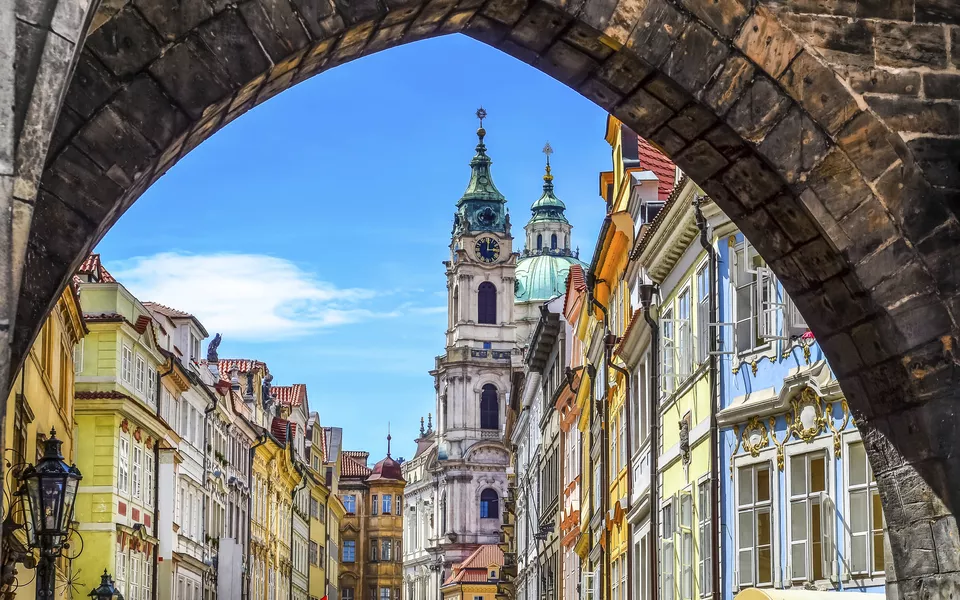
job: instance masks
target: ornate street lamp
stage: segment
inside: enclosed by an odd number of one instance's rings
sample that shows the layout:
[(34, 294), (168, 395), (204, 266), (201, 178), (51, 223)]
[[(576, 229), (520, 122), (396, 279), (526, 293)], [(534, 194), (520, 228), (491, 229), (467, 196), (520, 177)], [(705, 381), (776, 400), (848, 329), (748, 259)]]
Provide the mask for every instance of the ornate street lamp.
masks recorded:
[(76, 466), (65, 464), (60, 449), (63, 442), (55, 436), (55, 430), (51, 428), (50, 437), (44, 443), (44, 454), (35, 466), (28, 465), (18, 478), (23, 482), (19, 494), (26, 497), (28, 512), (26, 523), (26, 532), (29, 545), (40, 550), (40, 557), (37, 567), (37, 598), (53, 598), (55, 594), (55, 561), (63, 549), (69, 533), (69, 524), (72, 519), (78, 484), (82, 477)]
[(105, 569), (103, 574), (101, 577), (101, 582), (100, 586), (91, 591), (89, 596), (95, 600), (124, 600), (123, 595), (115, 588), (114, 581)]

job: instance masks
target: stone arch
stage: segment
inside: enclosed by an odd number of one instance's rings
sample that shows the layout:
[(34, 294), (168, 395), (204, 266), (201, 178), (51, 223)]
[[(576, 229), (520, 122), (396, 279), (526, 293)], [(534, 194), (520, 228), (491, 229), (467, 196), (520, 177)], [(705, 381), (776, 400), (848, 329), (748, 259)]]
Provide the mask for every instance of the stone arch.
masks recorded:
[(960, 319), (960, 222), (960, 175), (955, 72), (960, 15), (951, 3), (909, 0), (870, 7), (818, 9), (814, 3), (734, 0), (388, 0), (382, 3), (290, 0), (249, 0), (232, 4), (186, 0), (170, 11), (162, 0), (112, 1), (102, 10), (65, 0), (41, 0), (37, 3), (5, 3), (0, 12), (18, 21), (17, 52), (0, 53), (1, 72), (14, 108), (0, 112), (5, 137), (0, 144), (0, 199), (4, 204), (0, 259), (0, 337), (11, 345), (0, 366), (8, 380), (79, 261), (132, 202), (174, 163), (232, 119), (301, 80), (359, 56), (431, 36), (463, 32), (517, 57), (572, 87), (663, 148), (722, 207), (755, 244), (801, 309), (836, 371), (870, 453), (886, 511), (901, 593), (945, 593), (960, 586), (956, 562), (935, 558), (960, 554), (955, 512), (960, 510), (960, 431), (957, 343)]

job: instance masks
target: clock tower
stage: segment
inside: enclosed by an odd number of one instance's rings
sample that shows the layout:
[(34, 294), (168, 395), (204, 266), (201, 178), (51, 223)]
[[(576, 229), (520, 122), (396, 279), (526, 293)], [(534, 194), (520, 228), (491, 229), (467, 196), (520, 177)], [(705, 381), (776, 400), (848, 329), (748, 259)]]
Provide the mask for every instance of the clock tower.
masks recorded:
[(437, 398), (436, 458), (427, 467), (437, 482), (435, 555), (442, 559), (446, 571), (469, 556), (481, 544), (498, 544), (503, 502), (507, 489), (508, 452), (503, 436), (512, 373), (521, 366), (521, 358), (516, 349), (514, 314), (515, 274), (518, 255), (514, 251), (506, 200), (493, 183), (483, 124), (486, 113), (481, 109), (476, 112), (480, 122), (476, 152), (470, 163), (470, 180), (456, 207), (448, 261), (444, 261), (448, 293), (448, 324), (444, 354), (437, 357), (433, 374)]

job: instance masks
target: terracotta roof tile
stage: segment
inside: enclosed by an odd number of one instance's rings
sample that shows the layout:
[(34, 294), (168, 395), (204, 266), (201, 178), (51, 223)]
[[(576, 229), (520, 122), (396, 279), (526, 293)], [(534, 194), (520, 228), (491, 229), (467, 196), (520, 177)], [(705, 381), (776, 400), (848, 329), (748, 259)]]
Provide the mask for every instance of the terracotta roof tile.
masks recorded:
[(102, 266), (100, 255), (95, 253), (88, 256), (77, 271), (77, 275), (87, 275), (92, 283), (116, 283), (116, 279)]
[(651, 171), (657, 176), (659, 181), (658, 188), (658, 196), (660, 200), (666, 200), (669, 196), (674, 187), (674, 183), (676, 175), (676, 166), (665, 156), (648, 142), (642, 138), (638, 136), (638, 152), (640, 165), (643, 169)]
[(274, 386), (270, 389), (281, 405), (297, 407), (304, 405), (307, 401), (307, 393), (305, 384), (294, 384), (289, 386)]
[(343, 453), (341, 464), (341, 477), (361, 477), (365, 478), (370, 475), (371, 471), (369, 468), (359, 462), (345, 451)]

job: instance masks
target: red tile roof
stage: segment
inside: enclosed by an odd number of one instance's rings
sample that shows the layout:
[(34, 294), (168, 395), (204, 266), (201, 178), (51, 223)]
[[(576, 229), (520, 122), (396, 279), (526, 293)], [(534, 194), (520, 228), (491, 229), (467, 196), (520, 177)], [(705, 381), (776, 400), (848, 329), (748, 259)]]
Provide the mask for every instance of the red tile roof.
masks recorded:
[(301, 383), (288, 386), (272, 386), (271, 390), (281, 405), (297, 407), (304, 405), (307, 401), (307, 396), (306, 385)]
[(638, 136), (638, 154), (641, 167), (645, 170), (651, 171), (657, 176), (659, 181), (658, 188), (658, 196), (660, 200), (666, 200), (669, 196), (674, 187), (674, 183), (676, 175), (676, 166), (665, 156), (648, 142), (642, 138)]
[(266, 364), (260, 361), (249, 359), (226, 359), (220, 358), (217, 364), (221, 378), (230, 381), (230, 372), (235, 366), (240, 373), (247, 373), (259, 369), (269, 374)]
[(115, 283), (116, 279), (103, 267), (99, 254), (94, 253), (89, 255), (85, 261), (81, 265), (77, 271), (77, 275), (87, 275), (92, 283)]
[(465, 583), (488, 582), (488, 570), (490, 566), (502, 566), (504, 562), (503, 551), (496, 545), (489, 544), (480, 546), (460, 564), (454, 566), (450, 576), (443, 585)]
[(370, 469), (351, 456), (345, 451), (342, 456), (341, 467), (341, 477), (360, 477), (365, 478), (370, 475), (372, 469)]

